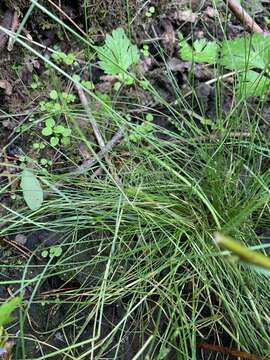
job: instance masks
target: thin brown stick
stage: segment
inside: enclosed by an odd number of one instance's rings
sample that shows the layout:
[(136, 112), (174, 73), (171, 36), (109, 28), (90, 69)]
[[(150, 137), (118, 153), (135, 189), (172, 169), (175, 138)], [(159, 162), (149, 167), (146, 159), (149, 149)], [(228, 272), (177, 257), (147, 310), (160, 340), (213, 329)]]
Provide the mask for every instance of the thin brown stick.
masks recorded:
[(270, 358), (269, 357), (265, 357), (263, 358), (253, 354), (236, 350), (237, 349), (233, 349), (226, 347), (225, 347), (218, 345), (203, 343), (198, 343), (197, 348), (205, 350), (212, 352), (222, 353), (223, 354), (228, 355), (232, 357), (244, 359), (249, 360), (270, 360)]
[(84, 108), (88, 115), (91, 125), (93, 129), (94, 134), (101, 149), (101, 150), (104, 148), (105, 144), (102, 136), (99, 130), (98, 124), (97, 123), (94, 117), (91, 112), (89, 102), (82, 88), (78, 85), (76, 85), (76, 88), (81, 102)]
[[(13, 18), (13, 14), (11, 10), (7, 9), (9, 10), (6, 10), (3, 16), (3, 19), (0, 25), (4, 28), (8, 30), (10, 30), (12, 25)], [(2, 50), (5, 46), (7, 42), (9, 37), (8, 36), (6, 33), (1, 31), (0, 34), (0, 50)]]
[(60, 14), (68, 20), (69, 20), (72, 25), (79, 31), (84, 35), (87, 37), (87, 35), (73, 20), (63, 11), (61, 7), (60, 7), (51, 0), (47, 0), (48, 2), (60, 12)]
[(19, 252), (20, 252), (23, 257), (30, 258), (31, 256), (27, 251), (31, 252), (29, 250), (22, 245), (18, 245), (13, 241), (8, 240), (2, 237), (1, 236), (0, 241), (2, 241), (13, 247)]
[[(111, 151), (114, 146), (123, 138), (124, 132), (123, 134), (123, 129), (119, 129), (115, 134), (111, 140), (109, 141), (108, 142), (101, 151), (97, 153), (97, 158), (100, 160), (107, 154)], [(78, 173), (83, 172), (88, 170), (99, 161), (96, 159), (92, 159), (90, 160), (85, 162), (85, 163), (75, 170), (74, 169), (74, 173)]]
[(254, 32), (263, 34), (267, 34), (266, 33), (252, 18), (243, 8), (240, 3), (236, 0), (224, 0), (225, 3), (231, 11), (240, 21), (250, 32)]
[[(19, 25), (19, 19), (20, 13), (16, 8), (13, 15), (13, 17), (10, 31), (14, 33), (15, 33)], [(10, 37), (8, 42), (8, 46), (7, 47), (8, 51), (12, 51), (15, 39), (12, 37)]]
[[(97, 123), (91, 112), (90, 107), (90, 105), (86, 96), (82, 88), (78, 85), (76, 85), (76, 88), (81, 102), (89, 117), (90, 122), (94, 133), (101, 150), (102, 151), (105, 147), (105, 143), (101, 134)], [(112, 174), (117, 182), (119, 183), (120, 181), (119, 177), (115, 174), (113, 165), (109, 156), (107, 152), (106, 154), (105, 152), (104, 157)]]

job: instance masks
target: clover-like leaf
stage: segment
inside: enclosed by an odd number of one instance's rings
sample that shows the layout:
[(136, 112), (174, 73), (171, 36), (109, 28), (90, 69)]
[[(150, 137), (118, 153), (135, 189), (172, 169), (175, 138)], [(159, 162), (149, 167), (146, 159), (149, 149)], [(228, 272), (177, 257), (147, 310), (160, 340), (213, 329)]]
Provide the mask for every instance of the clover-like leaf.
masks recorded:
[(64, 146), (68, 146), (70, 143), (70, 137), (62, 137), (61, 142)]
[(64, 127), (64, 129), (62, 133), (63, 137), (69, 137), (71, 134), (71, 129)]
[(48, 120), (47, 118), (45, 122), (46, 126), (47, 127), (51, 127), (51, 128), (55, 126), (55, 120), (52, 118), (48, 118)]
[(94, 90), (95, 86), (93, 82), (91, 81), (83, 81), (81, 82), (82, 86), (83, 86), (87, 89), (90, 90)]
[(57, 257), (61, 256), (62, 252), (62, 250), (61, 246), (54, 246), (50, 248), (50, 257)]
[(63, 134), (65, 131), (65, 127), (63, 125), (59, 125), (54, 128), (54, 132), (57, 134)]
[(61, 112), (62, 110), (62, 108), (60, 104), (59, 103), (55, 103), (53, 106), (53, 109), (51, 109), (55, 112)]
[(53, 131), (52, 127), (46, 127), (42, 129), (42, 135), (47, 136), (48, 136), (52, 135)]
[(59, 138), (57, 137), (51, 137), (50, 139), (50, 143), (53, 147), (57, 146), (59, 142)]
[(40, 164), (44, 166), (47, 165), (48, 161), (47, 159), (43, 158), (40, 160)]
[(52, 100), (56, 100), (58, 98), (58, 94), (56, 90), (52, 90), (49, 95)]
[(49, 254), (48, 250), (44, 250), (41, 252), (41, 256), (44, 258), (46, 258)]

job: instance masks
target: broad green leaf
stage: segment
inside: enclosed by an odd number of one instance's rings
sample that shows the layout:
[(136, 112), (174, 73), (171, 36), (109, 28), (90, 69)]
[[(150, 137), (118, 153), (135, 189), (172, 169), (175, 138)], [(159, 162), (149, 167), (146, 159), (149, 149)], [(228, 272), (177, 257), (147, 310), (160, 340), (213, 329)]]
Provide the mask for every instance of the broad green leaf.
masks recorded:
[(179, 39), (180, 55), (183, 60), (189, 61), (193, 61), (196, 63), (203, 63), (216, 64), (217, 62), (218, 53), (219, 47), (217, 43), (215, 42), (207, 42), (205, 39), (199, 40), (194, 41), (193, 46), (189, 45), (186, 40), (185, 41), (181, 33), (179, 35)]
[(265, 65), (263, 58), (259, 52), (254, 48), (254, 42), (251, 37), (252, 36), (248, 36), (244, 38), (239, 38), (232, 40), (224, 41), (222, 45), (221, 53), (221, 57), (219, 63), (228, 69), (233, 70), (240, 70), (253, 68), (264, 69)]
[(258, 33), (235, 39), (223, 41), (219, 46), (214, 42), (208, 42), (204, 39), (195, 41), (192, 46), (188, 44), (181, 33), (178, 33), (179, 41), (180, 55), (183, 60), (191, 60), (197, 63), (205, 63), (212, 64), (217, 63), (230, 70), (239, 71), (237, 90), (238, 94), (242, 96), (261, 96), (268, 92), (270, 87), (270, 80), (263, 71), (269, 68), (270, 60), (270, 36), (265, 36)]
[(133, 45), (127, 37), (125, 33), (123, 28), (118, 28), (112, 31), (112, 35), (106, 34), (105, 45), (97, 48), (97, 54), (100, 60), (99, 64), (106, 74), (115, 75), (121, 74), (124, 76), (127, 69), (133, 64), (138, 63), (139, 59), (139, 51), (136, 45)]
[(240, 80), (238, 86), (238, 93), (242, 95), (243, 96), (261, 96), (263, 95), (269, 90), (270, 86), (270, 79), (263, 75), (255, 71), (251, 70), (248, 71), (242, 74), (240, 74)]
[(42, 204), (43, 200), (43, 191), (41, 187), (40, 183), (37, 178), (34, 174), (30, 169), (24, 169), (21, 175), (21, 187), (23, 192), (23, 196), (26, 203), (30, 209), (34, 211), (35, 210), (39, 209)]
[(8, 323), (14, 319), (11, 315), (11, 314), (18, 306), (21, 302), (21, 298), (19, 297), (15, 297), (10, 300), (9, 300), (0, 306), (0, 326), (2, 326)]
[(261, 34), (257, 33), (254, 33), (252, 37), (252, 45), (257, 56), (261, 57), (264, 63), (265, 68), (266, 66), (268, 67), (270, 60), (270, 36), (268, 35), (265, 36)]

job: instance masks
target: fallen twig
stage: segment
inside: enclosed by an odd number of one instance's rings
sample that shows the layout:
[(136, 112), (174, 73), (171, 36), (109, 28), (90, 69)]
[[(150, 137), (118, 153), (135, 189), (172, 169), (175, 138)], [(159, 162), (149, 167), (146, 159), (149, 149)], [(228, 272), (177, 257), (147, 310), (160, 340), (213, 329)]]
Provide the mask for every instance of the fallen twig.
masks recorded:
[[(18, 10), (16, 9), (15, 8), (13, 15), (10, 31), (14, 33), (15, 33), (19, 25), (19, 18), (20, 14)], [(8, 51), (12, 51), (15, 39), (12, 37), (10, 37), (8, 42), (8, 46), (7, 47)]]
[(118, 130), (110, 141), (105, 145), (101, 151), (97, 153), (97, 156), (98, 160), (96, 159), (92, 159), (87, 161), (82, 165), (74, 170), (73, 173), (77, 173), (84, 172), (88, 170), (100, 160), (107, 154), (111, 151), (114, 146), (122, 139), (124, 134), (123, 132), (123, 128)]
[[(0, 25), (4, 28), (8, 30), (12, 29), (11, 28), (13, 18), (13, 14), (11, 10), (6, 10), (3, 16), (3, 19)], [(8, 40), (8, 35), (4, 32), (1, 31), (0, 34), (0, 50), (4, 48)]]
[(91, 112), (90, 107), (90, 105), (83, 90), (80, 86), (76, 85), (76, 88), (81, 102), (88, 115), (91, 125), (93, 129), (94, 134), (101, 149), (105, 146), (105, 144), (102, 136), (99, 130), (98, 124), (97, 123)]
[[(81, 102), (89, 117), (90, 122), (93, 129), (94, 134), (100, 147), (101, 151), (105, 149), (105, 143), (101, 134), (97, 123), (90, 110), (90, 105), (86, 96), (82, 88), (78, 85), (76, 85), (76, 88)], [(120, 181), (119, 177), (115, 174), (114, 170), (113, 165), (109, 156), (108, 157), (108, 152), (104, 154), (105, 159), (112, 174), (117, 182), (119, 183)]]
[(4, 242), (13, 247), (18, 251), (20, 252), (22, 256), (26, 258), (30, 258), (31, 256), (31, 251), (22, 245), (18, 245), (13, 241), (8, 240), (3, 237), (1, 237), (0, 240), (0, 242)]
[(212, 352), (216, 352), (228, 355), (232, 357), (234, 357), (249, 360), (270, 360), (270, 358), (269, 357), (265, 357), (263, 358), (253, 354), (236, 350), (237, 349), (233, 349), (226, 347), (225, 347), (218, 345), (204, 343), (200, 343), (196, 346), (200, 349), (206, 350)]
[(66, 18), (75, 28), (85, 36), (88, 37), (88, 36), (81, 28), (81, 27), (76, 24), (65, 12), (61, 7), (56, 4), (51, 0), (47, 0), (50, 4), (58, 10), (62, 16)]
[(240, 3), (236, 0), (224, 0), (224, 1), (228, 7), (232, 12), (240, 21), (250, 32), (254, 32), (263, 34), (267, 34), (252, 18), (243, 8)]

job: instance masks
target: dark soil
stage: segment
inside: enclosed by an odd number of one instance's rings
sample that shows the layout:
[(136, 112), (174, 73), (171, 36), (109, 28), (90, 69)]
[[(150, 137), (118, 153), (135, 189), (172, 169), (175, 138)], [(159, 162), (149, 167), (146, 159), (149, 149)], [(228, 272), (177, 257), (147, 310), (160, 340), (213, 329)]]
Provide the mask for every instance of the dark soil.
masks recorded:
[[(193, 23), (183, 20), (178, 14), (180, 10), (190, 6), (190, 1), (169, 1), (159, 0), (151, 1), (157, 12), (152, 19), (146, 19), (137, 12), (144, 3), (138, 0), (129, 0), (129, 13), (123, 0), (74, 1), (62, 0), (61, 6), (71, 19), (81, 26), (96, 41), (100, 41), (106, 33), (119, 26), (128, 27), (129, 20), (133, 19), (131, 31), (134, 40), (139, 46), (150, 37), (161, 37), (166, 33), (169, 37), (167, 41), (161, 40), (160, 44), (164, 49), (167, 60), (175, 77), (184, 91), (190, 78), (190, 68), (177, 59), (177, 47), (173, 39), (176, 30), (180, 29), (187, 37), (194, 27), (194, 38), (209, 37), (214, 35), (222, 39), (223, 35), (212, 12), (211, 3), (192, 0), (192, 11), (200, 10), (200, 15)], [(40, 60), (15, 44), (12, 52), (7, 50), (8, 37), (0, 32), (0, 79), (8, 82), (12, 88), (11, 94), (0, 88), (0, 155), (4, 159), (19, 165), (18, 156), (32, 152), (29, 139), (24, 135), (15, 137), (17, 127), (22, 125), (37, 104), (32, 99), (40, 95), (29, 88), (36, 74), (46, 80), (46, 69)], [(59, 326), (67, 314), (72, 313), (72, 304), (58, 305), (57, 298), (61, 297), (61, 288), (80, 289), (82, 284), (89, 286), (100, 282), (99, 274), (103, 272), (105, 264), (101, 264), (96, 268), (85, 268), (84, 273), (76, 274), (67, 282), (70, 276), (65, 276), (63, 271), (42, 280), (35, 297), (51, 299), (51, 305), (32, 304), (25, 322), (25, 335), (38, 339), (57, 348), (65, 347), (67, 343), (60, 328), (48, 337), (48, 333)], [(48, 47), (58, 44), (65, 51), (79, 50), (79, 45), (75, 39), (67, 39), (64, 33), (62, 40), (57, 35), (61, 29), (51, 23), (51, 20), (36, 9), (35, 14), (27, 22), (26, 27), (36, 41)], [(208, 66), (198, 65), (193, 70), (193, 76), (197, 89), (197, 95), (200, 100), (196, 105), (196, 112), (214, 120), (217, 116), (214, 105), (216, 101), (214, 87), (204, 82), (214, 77)], [(11, 236), (0, 245), (2, 266), (0, 276), (8, 283), (23, 278), (24, 265), (28, 259), (20, 254), (16, 248), (9, 245), (15, 238)], [(157, 57), (155, 63), (141, 64), (146, 76), (149, 80), (168, 102), (173, 102), (176, 98), (165, 74), (166, 70), (162, 60)], [(125, 340), (122, 344), (117, 359), (130, 360), (141, 347), (142, 339), (137, 335), (139, 331), (134, 325), (127, 322), (124, 329), (118, 330), (125, 332)], [(56, 233), (41, 230), (37, 232), (27, 234), (27, 240), (21, 249), (26, 249), (28, 254), (42, 247), (61, 243), (63, 239)], [(129, 300), (125, 299), (120, 302), (105, 306), (101, 336), (108, 334), (122, 318)], [(24, 15), (29, 6), (29, 1), (24, 0), (16, 1), (5, 0), (0, 3), (0, 24), (10, 30), (14, 8), (18, 7)], [(146, 97), (144, 93), (138, 93), (134, 89), (120, 95), (129, 99), (129, 112), (135, 110), (132, 104), (144, 101), (148, 104), (154, 103), (154, 99)], [(29, 262), (26, 276), (28, 279), (42, 273), (46, 264), (45, 260), (33, 256)], [(34, 341), (28, 340), (25, 345), (26, 359), (33, 359), (42, 355), (40, 348), (36, 346)], [(232, 17), (231, 22), (227, 28), (228, 36), (233, 37), (242, 35), (244, 31), (240, 23)], [(93, 78), (98, 88), (105, 90), (109, 93), (111, 89), (111, 83), (101, 80), (102, 73), (95, 71)], [(82, 254), (74, 258), (74, 263), (95, 257), (95, 251), (81, 248), (77, 251)], [(10, 293), (16, 290), (16, 285), (0, 286), (0, 296), (2, 300), (8, 298)], [(11, 208), (15, 209), (21, 205), (14, 202), (3, 192), (0, 196), (0, 201)], [(82, 334), (80, 340), (89, 339), (93, 333), (93, 325), (90, 321)], [(223, 358), (203, 351), (198, 351), (198, 359), (214, 359)], [(224, 98), (223, 111), (228, 112), (232, 101), (230, 93)], [(160, 112), (164, 111), (164, 116), (159, 119), (160, 125), (173, 130), (166, 120), (166, 112), (158, 105)], [(21, 344), (19, 340), (15, 350), (14, 359), (23, 359)], [(107, 234), (88, 234), (88, 241), (97, 242)], [(25, 299), (30, 298), (34, 289), (29, 285), (25, 290)], [(221, 329), (218, 337), (222, 339), (224, 346), (230, 345), (230, 340), (222, 336)], [(5, 113), (20, 114), (5, 122)], [(154, 324), (148, 323), (145, 330), (150, 334)], [(91, 309), (86, 306), (82, 318), (87, 317)], [(44, 346), (42, 350), (46, 354), (54, 349)], [(22, 264), (21, 270), (12, 268), (12, 264)], [(65, 331), (68, 338), (72, 333), (72, 326)], [(150, 52), (156, 53), (156, 47), (150, 43)], [(84, 11), (86, 11), (89, 27), (85, 25)], [(171, 353), (165, 359), (176, 359), (175, 354)], [(48, 5), (50, 10), (59, 15), (54, 6)], [(108, 359), (114, 356), (113, 350), (108, 351)], [(69, 154), (75, 162), (79, 162), (74, 154)], [(209, 314), (209, 309), (205, 308), (205, 317)], [(63, 17), (63, 21), (72, 26), (70, 22)], [(217, 338), (213, 333), (212, 339), (214, 343)], [(19, 329), (12, 328), (14, 335)], [(258, 16), (259, 20), (263, 19), (259, 11)], [(83, 3), (87, 3), (86, 9), (83, 8)], [(161, 328), (165, 319), (161, 319)], [(117, 345), (117, 336), (113, 341)], [(53, 295), (56, 290), (60, 295)], [(7, 170), (2, 167), (1, 171)], [(205, 328), (206, 333), (210, 330)]]

